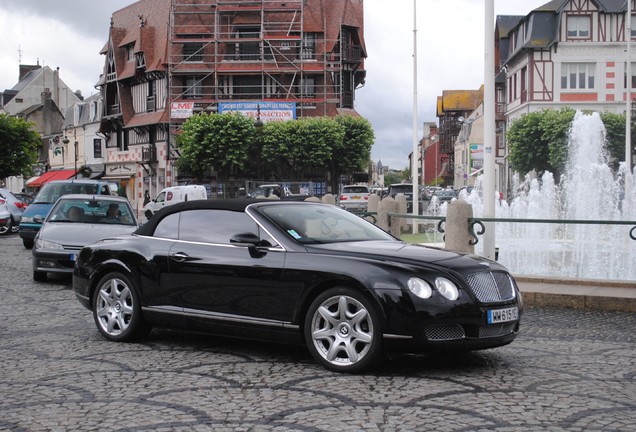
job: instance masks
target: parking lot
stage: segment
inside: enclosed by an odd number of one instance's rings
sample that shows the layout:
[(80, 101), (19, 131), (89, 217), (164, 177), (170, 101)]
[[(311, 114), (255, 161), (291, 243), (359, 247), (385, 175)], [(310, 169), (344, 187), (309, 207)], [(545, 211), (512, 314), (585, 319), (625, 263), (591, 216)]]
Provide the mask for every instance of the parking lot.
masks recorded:
[(368, 375), (342, 375), (329, 372), (315, 363), (304, 347), (290, 347), (155, 330), (142, 343), (120, 344), (105, 341), (99, 334), (88, 311), (74, 298), (69, 277), (51, 277), (48, 283), (37, 283), (32, 280), (31, 252), (23, 248), (19, 236), (0, 237), (0, 426), (1, 431), (62, 431), (66, 430), (135, 431), (151, 430), (304, 431), (477, 431), (629, 431), (636, 423), (636, 314), (541, 308), (527, 308), (522, 319), (522, 334), (509, 346), (487, 351), (452, 355), (394, 355), (380, 370)]

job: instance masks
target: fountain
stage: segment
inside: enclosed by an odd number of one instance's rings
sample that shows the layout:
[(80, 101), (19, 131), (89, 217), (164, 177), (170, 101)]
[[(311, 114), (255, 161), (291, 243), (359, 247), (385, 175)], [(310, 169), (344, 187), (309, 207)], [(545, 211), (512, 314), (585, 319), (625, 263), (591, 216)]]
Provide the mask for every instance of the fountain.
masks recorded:
[[(528, 174), (524, 181), (515, 180), (515, 194), (510, 203), (497, 200), (495, 216), (500, 218), (623, 221), (636, 221), (636, 176), (628, 170), (625, 164), (621, 164), (617, 173), (612, 172), (608, 164), (608, 155), (604, 148), (605, 129), (599, 115), (595, 113), (588, 115), (577, 111), (570, 130), (567, 169), (558, 186), (551, 173), (545, 172), (539, 180)], [(499, 261), (515, 274), (536, 276), (612, 280), (636, 280), (636, 242), (628, 235), (634, 225), (596, 224), (573, 224), (509, 223), (497, 222), (496, 227), (496, 245), (499, 249)], [(469, 195), (463, 191), (459, 196), (472, 204), (474, 217), (483, 217), (483, 204), (481, 198), (481, 178)], [(476, 246), (476, 253), (481, 253), (482, 239)], [(445, 205), (441, 205), (441, 213), (445, 214)]]

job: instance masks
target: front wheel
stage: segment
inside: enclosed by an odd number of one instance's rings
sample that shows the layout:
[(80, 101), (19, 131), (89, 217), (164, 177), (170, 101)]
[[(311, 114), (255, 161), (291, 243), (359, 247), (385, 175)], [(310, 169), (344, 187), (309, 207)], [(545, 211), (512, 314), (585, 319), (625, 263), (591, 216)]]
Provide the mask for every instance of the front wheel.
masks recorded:
[(141, 309), (140, 300), (133, 283), (130, 278), (120, 272), (115, 272), (105, 275), (99, 282), (93, 300), (93, 316), (98, 329), (105, 338), (114, 341), (130, 341), (145, 336), (150, 329), (145, 322)]
[(32, 249), (34, 244), (34, 241), (29, 239), (23, 239), (23, 244), (26, 249)]
[(305, 339), (311, 353), (317, 361), (328, 369), (338, 372), (358, 373), (376, 366), (382, 358), (381, 336), (382, 332), (379, 318), (375, 307), (361, 292), (345, 287), (340, 287), (325, 291), (314, 300), (308, 310), (304, 326)]
[(152, 218), (153, 214), (151, 210), (146, 210), (145, 215), (147, 220), (150, 220)]

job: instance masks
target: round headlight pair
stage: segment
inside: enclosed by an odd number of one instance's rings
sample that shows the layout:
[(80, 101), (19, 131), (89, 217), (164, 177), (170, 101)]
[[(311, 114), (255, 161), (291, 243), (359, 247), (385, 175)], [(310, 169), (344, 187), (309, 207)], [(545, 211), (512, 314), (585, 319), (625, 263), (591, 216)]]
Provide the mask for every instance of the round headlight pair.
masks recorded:
[[(407, 282), (407, 286), (410, 291), (419, 298), (426, 299), (430, 298), (432, 295), (432, 288), (430, 284), (422, 279), (416, 277), (412, 277)], [(435, 281), (435, 288), (442, 296), (451, 301), (456, 300), (459, 296), (458, 288), (456, 286), (452, 281), (442, 277), (438, 277)]]

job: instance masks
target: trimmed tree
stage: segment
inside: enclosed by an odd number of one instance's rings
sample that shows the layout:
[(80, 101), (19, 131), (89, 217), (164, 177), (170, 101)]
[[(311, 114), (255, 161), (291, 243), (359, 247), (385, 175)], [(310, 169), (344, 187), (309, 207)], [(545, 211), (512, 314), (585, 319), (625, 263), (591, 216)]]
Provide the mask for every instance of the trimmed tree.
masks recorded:
[(219, 173), (220, 180), (227, 180), (233, 169), (243, 169), (249, 157), (250, 149), (254, 142), (255, 132), (254, 121), (238, 113), (209, 114), (201, 113), (191, 117), (183, 125), (182, 132), (177, 139), (177, 145), (181, 154), (177, 164), (178, 168), (184, 171), (189, 172), (200, 182), (212, 167)]
[(331, 170), (333, 174), (332, 181), (332, 187), (334, 191), (338, 190), (338, 182), (341, 175), (353, 173), (357, 171), (366, 170), (371, 156), (371, 148), (375, 139), (374, 131), (369, 121), (362, 117), (344, 116), (336, 116), (335, 121), (344, 128), (344, 137), (342, 141), (334, 146), (332, 150), (331, 165)]
[(34, 129), (34, 124), (17, 117), (12, 117), (5, 114), (0, 114), (0, 148), (2, 152), (0, 158), (0, 178), (5, 178), (11, 176), (18, 176), (22, 175), (28, 177), (32, 171), (32, 165), (36, 163), (38, 159), (38, 149), (41, 144), (40, 136)]

